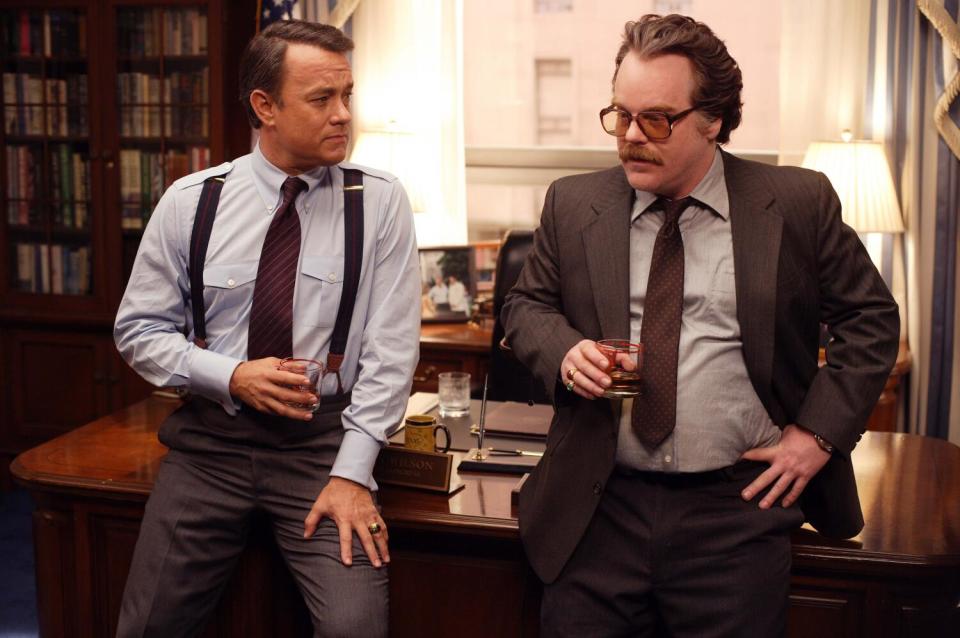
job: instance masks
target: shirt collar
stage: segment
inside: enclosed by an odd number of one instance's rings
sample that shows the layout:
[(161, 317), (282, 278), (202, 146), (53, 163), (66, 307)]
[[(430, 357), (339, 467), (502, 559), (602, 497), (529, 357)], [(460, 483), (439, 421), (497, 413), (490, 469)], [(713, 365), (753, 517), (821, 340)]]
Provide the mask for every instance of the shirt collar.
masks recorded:
[[(258, 143), (252, 153), (251, 165), (254, 183), (268, 213), (273, 213), (278, 208), (282, 201), (281, 187), (289, 175), (271, 163), (263, 154)], [(298, 175), (307, 185), (306, 195), (310, 193), (328, 177), (328, 167), (320, 166), (312, 170)]]
[[(713, 161), (707, 172), (690, 194), (700, 205), (712, 210), (725, 220), (729, 220), (729, 200), (726, 186), (722, 154), (718, 147)], [(631, 224), (659, 198), (656, 194), (635, 189), (636, 198), (631, 218)]]

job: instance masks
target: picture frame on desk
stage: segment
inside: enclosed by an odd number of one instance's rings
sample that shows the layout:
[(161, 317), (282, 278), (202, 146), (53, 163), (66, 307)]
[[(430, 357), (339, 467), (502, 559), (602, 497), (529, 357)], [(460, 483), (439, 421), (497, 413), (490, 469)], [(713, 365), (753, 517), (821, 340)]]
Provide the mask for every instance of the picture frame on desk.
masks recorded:
[(421, 317), (423, 322), (466, 322), (471, 318), (473, 304), (477, 294), (475, 260), (472, 246), (439, 246), (419, 249), (419, 257), (421, 280)]
[(487, 293), (492, 297), (494, 286), (497, 257), (500, 246), (500, 241), (482, 241), (472, 243), (474, 250), (474, 260), (476, 271), (476, 284), (478, 296), (482, 297)]

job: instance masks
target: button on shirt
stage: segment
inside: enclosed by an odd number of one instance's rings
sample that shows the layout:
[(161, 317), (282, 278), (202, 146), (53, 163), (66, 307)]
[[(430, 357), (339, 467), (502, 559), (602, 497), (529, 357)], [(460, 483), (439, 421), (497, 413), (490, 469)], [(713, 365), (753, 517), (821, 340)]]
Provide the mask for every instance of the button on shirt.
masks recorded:
[[(684, 246), (684, 292), (679, 344), (676, 427), (664, 442), (652, 451), (645, 448), (631, 428), (632, 399), (622, 401), (618, 440), (617, 461), (620, 466), (642, 470), (696, 472), (731, 466), (748, 449), (773, 445), (779, 441), (780, 431), (770, 418), (751, 384), (743, 357), (740, 328), (736, 313), (735, 273), (729, 207), (721, 153), (718, 149), (710, 169), (691, 194), (695, 201), (680, 215), (679, 226)], [(645, 297), (654, 242), (663, 221), (663, 211), (649, 209), (658, 196), (637, 190), (635, 204), (631, 217), (630, 244), (630, 329), (632, 342), (640, 342)]]
[[(294, 295), (293, 356), (326, 361), (343, 285), (344, 234), (343, 167), (364, 171), (364, 244), (362, 274), (341, 373), (345, 391), (352, 391), (352, 403), (341, 415), (345, 434), (331, 474), (375, 488), (371, 470), (389, 431), (402, 420), (419, 351), (419, 265), (410, 203), (398, 181), (387, 173), (343, 163), (299, 175), (309, 186), (295, 201), (302, 228), (298, 278)], [(268, 162), (258, 148), (233, 162), (225, 181), (208, 248), (203, 276), (208, 350), (194, 346), (188, 268), (189, 243), (204, 173), (190, 175), (174, 183), (161, 198), (146, 229), (115, 324), (115, 340), (123, 358), (150, 382), (159, 386), (181, 386), (221, 404), (232, 415), (240, 406), (229, 393), (229, 381), (237, 365), (246, 359), (248, 325), (261, 248), (273, 216), (282, 201), (280, 187), (288, 175)], [(335, 375), (326, 376), (321, 391), (326, 396), (336, 393)]]

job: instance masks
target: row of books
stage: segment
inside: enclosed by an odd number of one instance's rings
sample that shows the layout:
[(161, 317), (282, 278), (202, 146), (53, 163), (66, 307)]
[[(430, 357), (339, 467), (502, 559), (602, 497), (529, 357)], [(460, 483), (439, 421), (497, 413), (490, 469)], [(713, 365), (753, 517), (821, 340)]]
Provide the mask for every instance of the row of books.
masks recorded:
[(175, 9), (154, 8), (145, 10), (129, 9), (118, 11), (118, 22), (121, 54), (134, 57), (145, 56), (176, 55), (198, 55), (207, 53), (207, 15), (197, 8)]
[(15, 243), (17, 261), (16, 270), (16, 287), (22, 291), (47, 294), (89, 294), (91, 290), (90, 275), (90, 249), (86, 246), (77, 247), (60, 244), (32, 243)]
[(50, 145), (49, 154), (49, 170), (45, 189), (37, 179), (43, 179), (36, 167), (42, 166), (39, 146), (8, 145), (5, 150), (7, 185), (7, 220), (9, 224), (34, 225), (43, 223), (39, 217), (44, 207), (37, 204), (36, 200), (38, 193), (43, 193), (43, 199), (49, 201), (53, 224), (58, 227), (82, 229), (87, 227), (90, 174), (89, 160), (86, 154), (77, 152), (68, 144)]
[(76, 74), (63, 78), (48, 78), (20, 73), (4, 73), (2, 78), (3, 90), (5, 132), (12, 135), (58, 135), (84, 136), (88, 134), (87, 79), (86, 74)]
[(87, 32), (86, 15), (80, 11), (58, 10), (49, 10), (45, 11), (21, 9), (0, 11), (0, 34), (2, 34), (3, 54), (10, 56), (43, 56), (50, 57), (85, 56), (87, 51)]
[(205, 68), (199, 71), (182, 73), (176, 72), (163, 77), (156, 75), (135, 72), (118, 74), (118, 94), (120, 104), (159, 104), (206, 103), (209, 98), (208, 70)]
[(189, 147), (184, 152), (168, 151), (164, 154), (133, 149), (120, 151), (121, 191), (122, 208), (121, 225), (124, 229), (136, 230), (144, 228), (153, 210), (165, 189), (174, 181), (185, 175), (206, 168), (210, 165), (210, 150), (204, 147)]
[(39, 191), (37, 182), (40, 177), (36, 169), (42, 164), (42, 146), (7, 146), (5, 150), (6, 170), (6, 190), (5, 195), (8, 199), (7, 210), (7, 220), (9, 224), (32, 225), (41, 223), (39, 207), (33, 201)]
[(178, 107), (143, 106), (139, 107), (121, 107), (120, 132), (122, 137), (206, 137), (209, 133), (208, 113), (206, 107)]

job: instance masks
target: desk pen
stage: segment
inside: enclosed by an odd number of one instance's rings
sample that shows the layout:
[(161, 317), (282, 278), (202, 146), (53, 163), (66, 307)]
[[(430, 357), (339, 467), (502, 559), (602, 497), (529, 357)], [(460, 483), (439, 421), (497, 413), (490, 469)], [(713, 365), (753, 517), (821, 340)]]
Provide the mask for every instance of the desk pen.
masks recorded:
[(488, 373), (485, 377), (481, 405), (480, 415), (478, 427), (478, 442), (477, 451), (474, 460), (482, 460), (485, 458), (483, 454), (483, 445), (485, 429), (485, 413), (487, 401), (488, 379)]
[(506, 449), (490, 448), (490, 456), (521, 456), (542, 457), (544, 452), (516, 449)]

